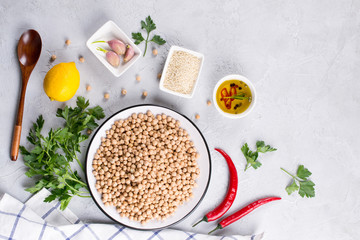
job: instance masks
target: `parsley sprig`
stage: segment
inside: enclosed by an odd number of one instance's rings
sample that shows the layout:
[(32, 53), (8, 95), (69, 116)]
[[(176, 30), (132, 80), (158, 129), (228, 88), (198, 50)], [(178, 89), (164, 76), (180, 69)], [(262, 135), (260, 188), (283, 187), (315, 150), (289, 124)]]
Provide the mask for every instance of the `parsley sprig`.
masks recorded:
[(73, 108), (67, 106), (63, 109), (58, 109), (56, 116), (65, 119), (65, 128), (50, 129), (47, 135), (42, 135), (42, 131), (44, 124), (44, 120), (41, 114), (30, 130), (27, 140), (33, 145), (32, 149), (27, 149), (23, 146), (20, 146), (20, 151), (24, 159), (25, 165), (29, 168), (25, 174), (30, 178), (35, 177), (39, 179), (34, 186), (26, 189), (26, 191), (33, 193), (40, 191), (44, 187), (48, 189), (51, 193), (43, 202), (50, 202), (56, 199), (60, 200), (62, 211), (66, 208), (73, 196), (85, 197), (89, 197), (87, 185), (73, 169), (70, 164), (75, 159), (82, 170), (85, 170), (77, 155), (80, 151), (80, 143), (86, 140), (89, 136), (82, 132), (87, 129), (93, 130), (99, 125), (95, 122), (105, 117), (103, 109), (99, 106), (88, 108), (89, 102), (82, 97), (78, 97), (76, 102), (77, 106)]
[(158, 35), (154, 35), (150, 41), (149, 38), (150, 32), (151, 32), (156, 29), (156, 25), (153, 21), (149, 15), (145, 20), (144, 22), (142, 19), (141, 24), (141, 29), (145, 29), (147, 33), (146, 41), (140, 32), (134, 33), (132, 33), (132, 38), (136, 41), (134, 42), (137, 46), (138, 45), (145, 40), (145, 48), (143, 56), (145, 56), (147, 49), (148, 44), (149, 42), (153, 42), (157, 44), (162, 45), (166, 43), (166, 41)]
[(232, 99), (243, 100), (249, 100), (249, 97), (247, 97), (246, 98), (245, 93), (238, 93), (237, 95), (233, 95), (228, 97), (223, 97), (226, 98)]
[(249, 148), (247, 143), (246, 143), (242, 146), (241, 150), (246, 159), (247, 163), (244, 170), (245, 172), (248, 168), (252, 167), (255, 169), (259, 168), (262, 164), (258, 160), (259, 153), (263, 153), (276, 151), (277, 149), (272, 147), (269, 145), (265, 145), (265, 142), (263, 141), (257, 141), (256, 145), (257, 149), (256, 151), (251, 151)]
[(315, 197), (315, 190), (314, 188), (315, 184), (310, 180), (307, 178), (312, 174), (308, 169), (303, 166), (305, 165), (300, 165), (295, 176), (289, 173), (289, 172), (282, 168), (280, 169), (282, 170), (293, 178), (292, 184), (291, 184), (284, 189), (287, 191), (288, 195), (290, 195), (294, 192), (298, 191), (299, 195), (304, 198), (305, 196), (308, 198)]

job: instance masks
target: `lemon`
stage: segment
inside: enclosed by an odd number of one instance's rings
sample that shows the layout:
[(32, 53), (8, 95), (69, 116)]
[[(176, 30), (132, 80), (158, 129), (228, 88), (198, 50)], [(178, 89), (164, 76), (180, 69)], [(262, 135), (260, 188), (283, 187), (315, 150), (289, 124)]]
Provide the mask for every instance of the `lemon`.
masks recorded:
[(44, 79), (43, 86), (45, 92), (52, 102), (54, 100), (62, 102), (66, 101), (72, 98), (75, 94), (80, 84), (80, 75), (78, 71), (74, 62), (67, 63), (60, 63), (51, 68), (47, 73)]

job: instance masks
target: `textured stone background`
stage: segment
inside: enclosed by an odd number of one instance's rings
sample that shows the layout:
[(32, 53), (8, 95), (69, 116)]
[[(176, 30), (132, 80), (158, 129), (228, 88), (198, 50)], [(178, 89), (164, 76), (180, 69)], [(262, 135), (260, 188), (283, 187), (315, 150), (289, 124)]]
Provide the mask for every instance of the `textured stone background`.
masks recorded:
[[(42, 55), (31, 77), (27, 91), (23, 130), (22, 144), (26, 144), (25, 138), (30, 126), (39, 114), (43, 114), (48, 127), (56, 125), (55, 110), (64, 104), (49, 101), (42, 88), (43, 78), (50, 67), (49, 58), (54, 52), (58, 57), (56, 62), (75, 61), (81, 75), (81, 84), (77, 94), (88, 97), (92, 104), (99, 104), (104, 107), (107, 115), (131, 105), (142, 103), (155, 103), (171, 107), (194, 119), (195, 112), (202, 116), (196, 123), (205, 135), (210, 147), (221, 147), (232, 156), (239, 173), (239, 189), (237, 198), (230, 213), (252, 201), (265, 196), (281, 196), (284, 200), (262, 207), (218, 234), (249, 234), (266, 232), (266, 239), (358, 239), (360, 235), (360, 176), (359, 172), (360, 120), (360, 1), (341, 0), (295, 1), (278, 0), (230, 1), (120, 1), (116, 0), (110, 1), (49, 1), (41, 0), (23, 1), (1, 0), (0, 5), (0, 95), (1, 101), (0, 138), (0, 192), (6, 192), (23, 201), (31, 195), (23, 190), (32, 183), (24, 174), (25, 170), (21, 157), (16, 163), (9, 160), (10, 143), (20, 87), (20, 73), (15, 52), (18, 38), (28, 27), (38, 30), (42, 37), (43, 45)], [(115, 78), (91, 53), (85, 46), (86, 41), (106, 20), (113, 20), (128, 34), (139, 29), (141, 20), (150, 14), (159, 28), (157, 32), (167, 40), (167, 44), (158, 48), (159, 54), (156, 58), (149, 54), (140, 60), (120, 78)], [(183, 99), (161, 92), (158, 87), (157, 75), (162, 69), (170, 45), (179, 45), (205, 54), (205, 62), (194, 99)], [(206, 100), (211, 97), (213, 87), (220, 78), (231, 73), (243, 74), (253, 81), (258, 93), (257, 106), (249, 116), (240, 120), (225, 119), (213, 107), (206, 106)], [(212, 150), (213, 173), (209, 190), (200, 207), (188, 219), (173, 227), (190, 231), (192, 223), (221, 201), (226, 191), (227, 181), (227, 168), (223, 159)], [(297, 195), (288, 196), (284, 189), (291, 179), (280, 171), (281, 166), (295, 173), (298, 164), (303, 164), (313, 172), (312, 180), (316, 183), (316, 198), (304, 200)], [(252, 146), (261, 138), (280, 150), (261, 157), (263, 165), (260, 169), (242, 172), (245, 162), (239, 147), (246, 141)], [(111, 222), (95, 205), (91, 199), (76, 199), (70, 203), (70, 208), (86, 222)], [(197, 230), (204, 233), (213, 228), (214, 224), (201, 224)], [(141, 99), (142, 90), (147, 90), (149, 95), (145, 101)], [(86, 84), (91, 84), (94, 89), (88, 94), (85, 90)], [(127, 88), (127, 97), (120, 97), (121, 88)], [(104, 92), (110, 92), (110, 99), (104, 102), (103, 97)], [(78, 55), (83, 55), (87, 61), (83, 64), (78, 61)], [(143, 80), (139, 83), (135, 82), (135, 74), (140, 74)], [(68, 47), (64, 47), (64, 41), (69, 38), (73, 43)], [(74, 104), (75, 98), (67, 103)]]

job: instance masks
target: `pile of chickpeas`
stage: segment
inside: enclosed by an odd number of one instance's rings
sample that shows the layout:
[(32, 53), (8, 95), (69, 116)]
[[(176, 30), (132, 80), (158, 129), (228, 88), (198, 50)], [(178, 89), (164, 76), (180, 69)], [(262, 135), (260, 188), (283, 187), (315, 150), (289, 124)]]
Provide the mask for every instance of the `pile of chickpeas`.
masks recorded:
[(193, 195), (193, 189), (196, 185), (196, 180), (199, 176), (200, 171), (196, 159), (200, 156), (186, 131), (180, 127), (180, 122), (164, 114), (154, 115), (148, 110), (146, 113), (132, 114), (128, 119), (116, 121), (106, 133), (94, 157), (93, 164), (93, 173), (97, 181), (95, 187), (102, 196), (102, 200), (105, 206), (115, 206), (121, 217), (127, 217), (131, 220), (139, 221), (143, 224), (153, 219), (162, 220), (174, 214), (178, 206), (189, 200)]

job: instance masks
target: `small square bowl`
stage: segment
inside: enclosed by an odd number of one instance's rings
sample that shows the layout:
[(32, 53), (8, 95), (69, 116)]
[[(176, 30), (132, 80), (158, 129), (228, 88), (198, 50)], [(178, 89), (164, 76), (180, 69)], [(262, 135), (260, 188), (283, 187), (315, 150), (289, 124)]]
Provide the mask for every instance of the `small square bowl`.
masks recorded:
[[(117, 77), (121, 76), (128, 69), (138, 60), (141, 55), (141, 51), (125, 33), (112, 21), (108, 21), (93, 34), (88, 40), (86, 44), (90, 51), (103, 63), (105, 67), (113, 73)], [(105, 53), (96, 49), (97, 47), (101, 47), (108, 50), (110, 49), (107, 43), (96, 43), (92, 44), (92, 42), (97, 41), (102, 41), (100, 40), (109, 41), (113, 39), (118, 39), (122, 41), (126, 44), (128, 44), (133, 48), (135, 53), (133, 57), (130, 61), (125, 63), (122, 60), (118, 67), (115, 67), (109, 64), (106, 59)]]
[[(162, 91), (178, 96), (186, 98), (192, 98), (194, 94), (199, 78), (202, 68), (204, 60), (204, 55), (200, 53), (196, 52), (177, 46), (172, 46), (169, 51), (165, 64), (160, 81), (159, 86)], [(201, 62), (200, 61), (200, 66), (197, 78), (195, 82), (191, 93), (189, 94), (185, 94), (170, 90), (164, 87), (165, 76), (169, 66), (170, 60), (174, 52), (175, 51), (181, 51), (186, 52), (194, 56), (199, 58)]]

